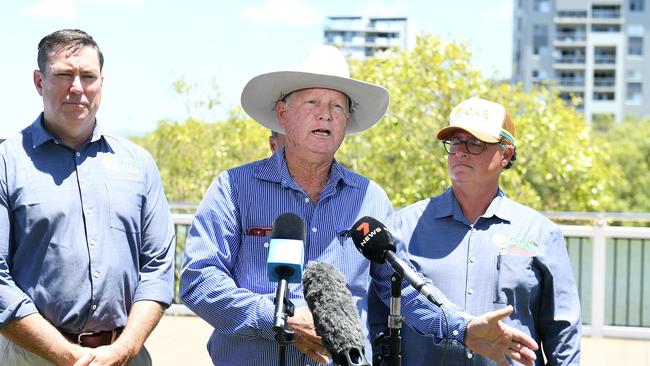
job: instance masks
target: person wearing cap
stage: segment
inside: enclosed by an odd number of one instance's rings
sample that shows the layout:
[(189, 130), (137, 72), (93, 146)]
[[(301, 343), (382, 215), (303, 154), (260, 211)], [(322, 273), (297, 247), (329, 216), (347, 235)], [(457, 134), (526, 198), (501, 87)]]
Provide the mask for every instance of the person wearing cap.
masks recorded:
[[(332, 46), (315, 46), (297, 69), (263, 74), (252, 78), (243, 89), (241, 99), (242, 107), (255, 120), (270, 130), (286, 134), (285, 145), (268, 158), (225, 171), (217, 176), (203, 198), (188, 233), (181, 273), (180, 296), (186, 305), (215, 328), (207, 347), (214, 365), (270, 365), (278, 363), (278, 347), (272, 327), (274, 322), (274, 300), (277, 284), (268, 280), (267, 261), (272, 224), (279, 215), (290, 212), (299, 216), (307, 227), (304, 262), (328, 262), (343, 274), (355, 301), (364, 324), (367, 313), (367, 289), (370, 280), (376, 282), (383, 299), (389, 300), (392, 269), (386, 264), (371, 263), (358, 252), (346, 231), (361, 217), (370, 216), (386, 222), (392, 213), (392, 206), (384, 191), (376, 183), (343, 167), (334, 157), (346, 134), (362, 132), (379, 121), (389, 106), (389, 93), (383, 87), (350, 78), (348, 65), (340, 51)], [(430, 303), (412, 287), (403, 289), (405, 318), (424, 334), (429, 334), (439, 341), (447, 336), (460, 342), (467, 340), (483, 345), (482, 351), (503, 357), (506, 352), (517, 357), (508, 348), (523, 344), (520, 358), (534, 357), (535, 343), (522, 333), (499, 323), (500, 314), (488, 314), (474, 319), (447, 301), (448, 327), (443, 326), (441, 310)], [(288, 319), (288, 327), (295, 332), (295, 343), (286, 350), (287, 365), (309, 365), (328, 362), (327, 353), (315, 331), (312, 316), (303, 297), (302, 284), (289, 284), (288, 296), (296, 307), (294, 316)], [(404, 249), (401, 245), (398, 251), (407, 262)]]
[(75, 29), (62, 29), (45, 36), (38, 44), (38, 69), (33, 72), (34, 84), (43, 101), (43, 112), (26, 128), (0, 145), (0, 334), (0, 366), (99, 365), (151, 365), (152, 359), (143, 344), (173, 300), (175, 235), (172, 219), (155, 162), (149, 153), (126, 139), (109, 134), (96, 117), (101, 100), (103, 56), (95, 40), (85, 32)]
[[(420, 201), (404, 208), (396, 214), (395, 224), (400, 230), (412, 262), (444, 292), (448, 298), (469, 313), (482, 313), (512, 305), (515, 310), (504, 322), (528, 334), (544, 347), (537, 352), (536, 365), (578, 365), (580, 361), (581, 324), (578, 294), (564, 239), (558, 226), (536, 211), (509, 199), (499, 187), (499, 180), (503, 171), (511, 167), (516, 156), (515, 125), (503, 105), (474, 97), (461, 103), (451, 111), (450, 125), (438, 131), (437, 138), (441, 140), (448, 155), (448, 168), (452, 186), (438, 196)], [(437, 365), (444, 361), (445, 365), (494, 365), (492, 361), (455, 342), (436, 343), (404, 326), (402, 333), (403, 365)], [(371, 329), (373, 333), (384, 331), (388, 308), (373, 294), (369, 300)]]

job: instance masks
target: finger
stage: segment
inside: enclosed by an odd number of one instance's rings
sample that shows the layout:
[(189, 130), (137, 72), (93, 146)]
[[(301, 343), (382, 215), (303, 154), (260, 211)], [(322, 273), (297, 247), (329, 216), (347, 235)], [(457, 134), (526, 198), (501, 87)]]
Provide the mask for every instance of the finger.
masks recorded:
[(530, 352), (532, 352), (538, 349), (538, 346), (534, 339), (533, 339), (524, 333), (519, 330), (513, 329), (512, 332), (512, 340), (529, 349), (533, 351)]
[(74, 366), (87, 366), (92, 362), (95, 357), (95, 355), (91, 353), (86, 353), (83, 355), (74, 363)]
[(486, 314), (488, 322), (496, 322), (505, 318), (512, 314), (513, 310), (513, 306), (509, 305), (507, 307), (490, 312)]
[(507, 349), (505, 353), (507, 357), (522, 364), (527, 365), (533, 366), (535, 360), (528, 357), (527, 357), (521, 352), (510, 349)]
[(328, 364), (330, 361), (327, 357), (314, 350), (309, 349), (306, 353), (306, 354), (317, 362), (321, 364)]

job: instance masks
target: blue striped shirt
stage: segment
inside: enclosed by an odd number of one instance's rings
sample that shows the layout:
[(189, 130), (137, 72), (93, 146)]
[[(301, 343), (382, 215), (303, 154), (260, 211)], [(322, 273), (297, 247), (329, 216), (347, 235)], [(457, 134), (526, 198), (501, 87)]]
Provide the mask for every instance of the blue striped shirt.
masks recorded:
[(170, 305), (173, 295), (174, 230), (171, 217), (156, 165), (149, 153), (127, 140), (104, 133), (97, 124), (90, 140), (76, 151), (68, 147), (42, 127), (42, 113), (33, 124), (0, 145), (0, 327), (13, 320), (37, 312), (55, 326), (71, 332), (108, 330), (125, 326), (132, 303), (141, 300), (151, 300)]
[[(387, 223), (393, 209), (384, 191), (375, 183), (333, 162), (328, 181), (317, 204), (313, 205), (307, 195), (288, 174), (283, 149), (269, 158), (231, 169), (218, 175), (208, 190), (196, 214), (188, 234), (180, 286), (181, 297), (188, 307), (212, 325), (215, 329), (208, 343), (208, 349), (214, 365), (271, 365), (277, 363), (278, 347), (272, 327), (274, 315), (274, 295), (277, 284), (268, 280), (266, 263), (270, 237), (253, 233), (255, 228), (270, 227), (277, 216), (287, 212), (293, 212), (303, 219), (307, 228), (305, 244), (305, 263), (313, 261), (329, 263), (342, 272), (354, 298), (364, 325), (367, 317), (367, 289), (371, 278), (376, 281), (381, 297), (387, 301), (390, 297), (390, 278), (393, 270), (386, 264), (372, 264), (357, 251), (351, 239), (344, 234), (360, 217), (371, 216)], [(440, 311), (409, 286), (403, 289), (402, 310), (407, 322), (424, 334), (429, 334), (440, 340), (446, 332), (442, 325)], [(450, 317), (450, 332), (457, 330), (455, 339), (462, 340), (468, 319), (466, 314), (453, 311)], [(308, 365), (316, 363), (293, 347), (288, 347), (287, 352), (288, 365)], [(302, 284), (289, 284), (288, 296), (297, 307), (305, 306)], [(404, 246), (399, 244), (400, 255), (405, 256)]]

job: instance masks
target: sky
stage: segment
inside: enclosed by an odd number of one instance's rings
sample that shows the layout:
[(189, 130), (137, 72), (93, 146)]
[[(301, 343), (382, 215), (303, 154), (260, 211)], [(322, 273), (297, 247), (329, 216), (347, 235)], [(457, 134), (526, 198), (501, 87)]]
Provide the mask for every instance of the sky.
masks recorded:
[(243, 0), (239, 1), (209, 0), (24, 0), (0, 2), (0, 69), (3, 73), (4, 87), (0, 88), (0, 106), (3, 116), (0, 122), (0, 137), (19, 131), (31, 123), (42, 110), (42, 100), (34, 88), (32, 74), (36, 66), (37, 45), (42, 37), (58, 29), (77, 28), (86, 31), (97, 41), (105, 57), (102, 101), (97, 117), (109, 129), (120, 135), (142, 135), (155, 129), (158, 122), (164, 119), (182, 121), (187, 117), (187, 104), (173, 91), (172, 82), (181, 79), (196, 86), (201, 94), (214, 93), (211, 84), (218, 84), (221, 103), (208, 118), (220, 119), (238, 105), (241, 91), (248, 80), (259, 74), (282, 69), (290, 69), (301, 61), (313, 45), (323, 42), (323, 25), (327, 16), (376, 16), (407, 17), (415, 26), (418, 32), (436, 35), (449, 42), (465, 42), (473, 53), (473, 63), (486, 77), (509, 78), (511, 73), (512, 35), (512, 0), (403, 0), (399, 1), (351, 0)]

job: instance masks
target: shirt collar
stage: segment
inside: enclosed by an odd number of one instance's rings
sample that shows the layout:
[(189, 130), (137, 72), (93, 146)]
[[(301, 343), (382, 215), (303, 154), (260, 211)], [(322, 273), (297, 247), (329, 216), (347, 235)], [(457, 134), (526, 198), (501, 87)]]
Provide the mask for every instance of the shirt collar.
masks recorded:
[[(485, 213), (480, 217), (489, 218), (495, 216), (505, 221), (511, 221), (513, 215), (512, 202), (505, 195), (503, 191), (499, 188), (496, 195), (488, 207)], [(441, 200), (441, 204), (437, 205), (433, 215), (436, 218), (440, 218), (452, 216), (459, 221), (463, 221), (464, 217), (459, 204), (453, 193), (452, 188), (448, 188), (442, 195)]]
[[(297, 185), (290, 176), (287, 166), (285, 156), (285, 150), (284, 147), (277, 151), (269, 158), (265, 160), (256, 173), (256, 178), (269, 181), (283, 184), (289, 186)], [(329, 184), (337, 184), (341, 181), (345, 184), (354, 187), (359, 187), (361, 184), (354, 174), (339, 163), (334, 158), (330, 171), (330, 175)]]
[[(43, 124), (44, 113), (41, 112), (37, 119), (32, 123), (30, 127), (33, 145), (33, 149), (41, 145), (46, 142), (51, 141), (62, 143), (60, 139), (56, 137), (45, 128)], [(94, 142), (100, 139), (105, 133), (105, 132), (100, 123), (96, 119), (95, 127), (93, 133), (91, 137), (90, 142)]]

